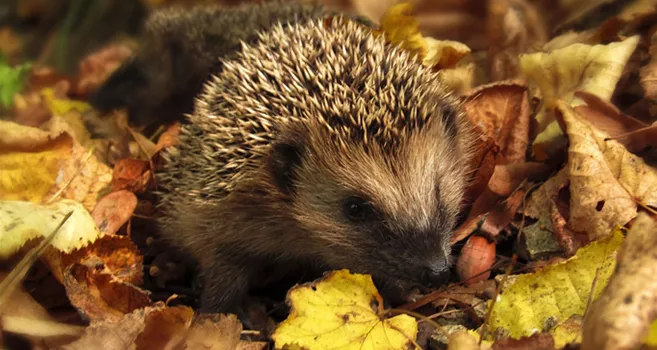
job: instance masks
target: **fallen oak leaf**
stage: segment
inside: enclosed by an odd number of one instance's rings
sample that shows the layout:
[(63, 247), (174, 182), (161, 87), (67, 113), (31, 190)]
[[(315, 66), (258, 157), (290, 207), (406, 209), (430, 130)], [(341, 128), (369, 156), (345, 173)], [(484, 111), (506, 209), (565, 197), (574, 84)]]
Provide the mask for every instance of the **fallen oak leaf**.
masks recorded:
[(414, 344), (418, 329), (416, 319), (404, 314), (387, 319), (381, 314), (383, 301), (369, 275), (351, 274), (346, 270), (330, 272), (318, 282), (298, 286), (289, 290), (287, 298), (292, 310), (286, 320), (279, 324), (272, 336), (276, 348), (296, 345), (302, 347), (317, 349), (326, 349), (338, 347), (346, 349), (393, 349), (410, 348)]
[(520, 56), (520, 68), (531, 82), (537, 86), (543, 100), (543, 105), (536, 116), (539, 133), (534, 142), (534, 153), (538, 160), (543, 160), (555, 152), (565, 141), (563, 135), (555, 120), (552, 112), (559, 100), (573, 106), (580, 105), (584, 102), (574, 96), (574, 92), (580, 90), (592, 93), (604, 100), (609, 100), (628, 60), (639, 42), (639, 36), (635, 35), (620, 42), (611, 43), (606, 45), (593, 45), (575, 44), (547, 53), (537, 53)]

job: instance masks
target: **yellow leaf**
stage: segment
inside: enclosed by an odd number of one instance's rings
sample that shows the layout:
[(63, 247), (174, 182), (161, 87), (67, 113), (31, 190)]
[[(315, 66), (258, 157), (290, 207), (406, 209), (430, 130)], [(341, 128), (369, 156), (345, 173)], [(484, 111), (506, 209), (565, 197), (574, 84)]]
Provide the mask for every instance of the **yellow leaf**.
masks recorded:
[(407, 14), (413, 10), (413, 5), (408, 2), (403, 2), (390, 7), (386, 10), (381, 19), (380, 29), (384, 34), (387, 41), (399, 45), (404, 49), (418, 56), (421, 60), (423, 65), (428, 67), (445, 68), (452, 68), (464, 57), (468, 55), (471, 51), (469, 47), (459, 42), (446, 40), (438, 40), (428, 37), (423, 37), (419, 30), (419, 22), (413, 17)]
[(46, 103), (55, 117), (48, 121), (44, 127), (54, 133), (67, 132), (72, 135), (77, 142), (86, 147), (88, 147), (91, 141), (91, 136), (82, 119), (82, 113), (92, 109), (90, 105), (84, 102), (66, 99), (56, 98), (53, 88), (45, 88), (40, 91), (43, 96)]
[[(565, 261), (545, 268), (535, 273), (515, 276), (513, 284), (504, 287), (504, 291), (500, 295), (491, 313), (490, 326), (492, 330), (501, 328), (509, 332), (510, 337), (517, 338), (530, 335), (536, 331), (541, 331), (549, 320), (555, 320), (560, 324), (574, 315), (583, 315), (590, 295), (595, 299), (602, 291), (615, 267), (616, 252), (623, 240), (623, 234), (617, 229), (613, 234), (580, 249), (576, 255)], [(598, 269), (598, 276), (594, 292), (590, 292)]]
[(453, 67), (463, 58), (468, 55), (471, 51), (469, 47), (457, 41), (441, 40), (436, 40), (426, 36), (425, 40), (427, 47), (427, 52), (423, 60), (423, 64), (428, 67), (439, 67), (444, 68), (449, 67)]
[(380, 349), (412, 349), (418, 331), (417, 324), (414, 318), (407, 315), (399, 315), (385, 320), (378, 310), (382, 308), (382, 301), (369, 275), (351, 274), (346, 270), (332, 272), (316, 283), (298, 286), (289, 291), (288, 298), (291, 308), (290, 316), (279, 325), (272, 337), (277, 349), (296, 344), (302, 348), (317, 349), (353, 349), (357, 350)]
[(641, 213), (633, 223), (629, 232), (618, 253), (617, 263), (606, 287), (598, 299), (592, 303), (584, 323), (581, 349), (585, 350), (600, 349), (631, 349), (638, 348), (642, 340), (652, 341), (654, 336), (646, 338), (652, 323), (655, 319), (655, 305), (654, 301), (657, 296), (657, 281), (655, 277), (657, 273), (657, 223), (649, 214)]
[(19, 201), (0, 201), (0, 258), (6, 258), (17, 251), (30, 239), (50, 235), (69, 212), (73, 211), (72, 215), (60, 229), (50, 244), (55, 248), (66, 253), (83, 247), (97, 239), (101, 234), (89, 212), (78, 202), (70, 200), (63, 200), (49, 205), (40, 205), (29, 202)]
[(550, 154), (556, 151), (553, 142), (563, 142), (563, 135), (558, 129), (552, 112), (558, 100), (562, 100), (572, 106), (583, 104), (581, 100), (573, 96), (575, 91), (580, 90), (594, 94), (606, 101), (610, 99), (620, 76), (629, 58), (634, 51), (639, 41), (640, 36), (633, 36), (623, 41), (602, 45), (573, 44), (549, 53), (538, 53), (522, 55), (520, 59), (521, 70), (533, 84), (537, 85), (543, 100), (543, 105), (536, 116), (539, 132), (547, 130), (547, 134), (539, 134), (534, 142), (534, 153), (539, 160), (544, 160)]
[(9, 200), (22, 200), (34, 202), (41, 202), (44, 197), (50, 190), (56, 182), (61, 162), (70, 156), (72, 145), (72, 139), (67, 135), (63, 135), (48, 145), (33, 152), (17, 152), (3, 153), (7, 150), (0, 150), (0, 199)]

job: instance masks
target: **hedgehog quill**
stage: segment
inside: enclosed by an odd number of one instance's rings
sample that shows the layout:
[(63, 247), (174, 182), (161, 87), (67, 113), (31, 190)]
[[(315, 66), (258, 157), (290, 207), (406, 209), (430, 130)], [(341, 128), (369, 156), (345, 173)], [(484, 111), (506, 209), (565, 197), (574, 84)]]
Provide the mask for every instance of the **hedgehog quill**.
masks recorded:
[[(328, 11), (298, 5), (294, 22), (270, 21), (271, 27), (258, 31), (254, 41), (243, 45), (228, 57), (208, 49), (222, 68), (215, 71), (205, 83), (181, 131), (179, 144), (165, 153), (166, 166), (158, 175), (162, 218), (158, 221), (163, 237), (198, 259), (204, 282), (200, 311), (205, 312), (235, 312), (263, 266), (293, 262), (326, 269), (349, 268), (352, 272), (366, 273), (393, 286), (397, 281), (435, 287), (445, 282), (450, 263), (450, 237), (457, 218), (470, 172), (469, 163), (474, 134), (458, 99), (448, 93), (436, 74), (364, 26), (338, 14), (325, 21)], [(164, 27), (192, 31), (201, 37), (213, 34), (180, 24), (195, 20), (187, 15), (176, 16), (171, 13), (157, 14), (150, 20)], [(261, 14), (278, 10), (272, 4), (250, 5), (248, 11)], [(197, 9), (194, 16), (207, 16), (214, 9)], [(161, 99), (143, 105), (152, 111)], [(178, 37), (191, 37), (191, 33), (178, 33)], [(117, 85), (115, 76), (107, 84)]]

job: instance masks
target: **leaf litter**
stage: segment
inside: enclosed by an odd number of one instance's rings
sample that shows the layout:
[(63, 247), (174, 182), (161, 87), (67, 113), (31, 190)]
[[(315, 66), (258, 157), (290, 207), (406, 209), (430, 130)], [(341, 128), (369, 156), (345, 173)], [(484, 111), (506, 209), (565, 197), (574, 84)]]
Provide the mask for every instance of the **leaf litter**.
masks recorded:
[[(368, 15), (381, 26), (374, 33), (410, 52), (424, 65), (436, 71), (455, 95), (459, 95), (480, 136), (474, 147), (476, 171), (467, 192), (460, 224), (453, 235), (456, 274), (448, 286), (419, 295), (415, 302), (392, 309), (381, 297), (370, 277), (345, 270), (330, 272), (320, 279), (286, 288), (288, 310), (271, 296), (253, 298), (249, 314), (255, 329), (246, 330), (235, 315), (195, 314), (193, 264), (153, 236), (152, 220), (157, 214), (152, 190), (158, 188), (152, 172), (162, 163), (158, 153), (176, 143), (180, 124), (164, 125), (158, 132), (130, 129), (121, 111), (101, 119), (85, 100), (135, 50), (136, 44), (122, 39), (108, 43), (86, 57), (71, 55), (77, 73), (61, 71), (34, 58), (21, 59), (21, 50), (35, 45), (28, 33), (3, 24), (0, 52), (8, 55), (0, 61), (0, 212), (0, 254), (5, 265), (23, 273), (0, 293), (21, 299), (21, 305), (41, 305), (32, 295), (18, 286), (34, 260), (34, 247), (53, 281), (62, 287), (73, 316), (62, 322), (40, 311), (26, 316), (1, 307), (3, 333), (22, 335), (34, 344), (46, 342), (59, 349), (85, 349), (101, 344), (108, 349), (192, 349), (263, 349), (271, 339), (275, 348), (409, 348), (492, 349), (542, 348), (625, 349), (657, 344), (653, 245), (657, 179), (655, 167), (656, 74), (657, 2), (646, 0), (604, 2), (528, 0), (377, 3), (364, 0), (323, 0), (327, 5)], [(22, 6), (18, 16), (47, 14), (47, 9)], [(68, 212), (73, 214), (55, 236), (48, 236)], [(177, 1), (148, 1), (144, 4), (149, 10)], [(30, 319), (43, 328), (25, 327)]]

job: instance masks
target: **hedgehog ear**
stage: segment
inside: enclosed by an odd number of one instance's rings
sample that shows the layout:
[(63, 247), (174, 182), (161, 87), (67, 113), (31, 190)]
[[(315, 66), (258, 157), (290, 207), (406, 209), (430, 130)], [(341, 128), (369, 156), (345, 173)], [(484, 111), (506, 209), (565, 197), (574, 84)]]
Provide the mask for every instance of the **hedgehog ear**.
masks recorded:
[(296, 179), (295, 169), (300, 165), (302, 156), (302, 146), (300, 142), (294, 141), (288, 141), (286, 142), (280, 142), (272, 144), (272, 151), (268, 160), (268, 167), (275, 185), (285, 194), (290, 194), (294, 192)]

